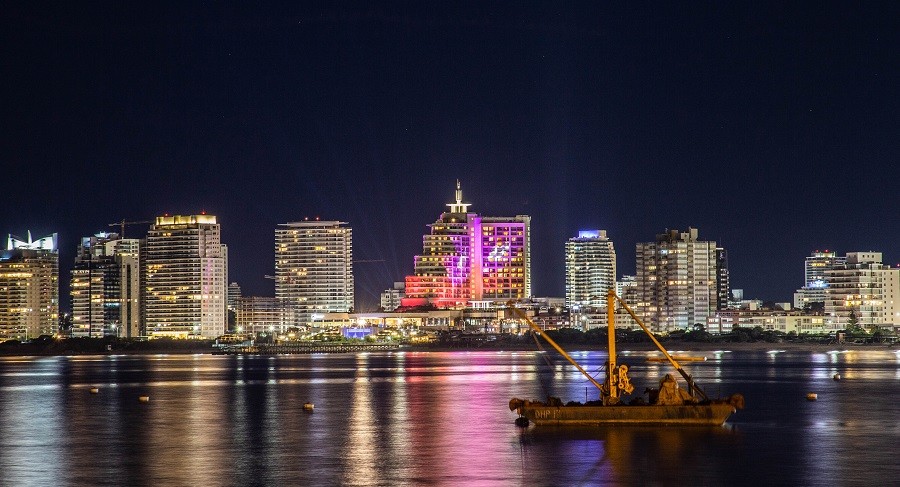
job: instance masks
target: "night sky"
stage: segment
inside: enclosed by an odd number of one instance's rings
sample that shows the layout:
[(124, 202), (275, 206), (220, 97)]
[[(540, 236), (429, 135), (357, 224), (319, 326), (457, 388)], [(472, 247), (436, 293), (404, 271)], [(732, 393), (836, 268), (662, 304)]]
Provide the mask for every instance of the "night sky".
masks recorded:
[[(356, 260), (383, 260), (355, 265), (358, 310), (376, 308), (379, 292), (412, 271), (423, 233), (452, 199), (457, 177), (472, 210), (490, 216), (532, 215), (534, 294), (560, 296), (564, 294), (564, 241), (582, 229), (607, 229), (617, 248), (619, 273), (633, 273), (635, 242), (649, 241), (667, 228), (699, 227), (701, 238), (718, 241), (729, 253), (733, 286), (764, 300), (789, 301), (803, 280), (803, 258), (816, 249), (883, 251), (886, 263), (900, 263), (897, 176), (893, 167), (900, 149), (900, 8), (898, 2), (852, 2), (800, 5), (718, 2), (626, 8), (573, 4), (540, 6), (385, 2), (384, 8), (327, 2), (298, 7), (113, 2), (101, 5), (20, 3), (0, 8), (0, 124), (0, 234), (60, 234), (63, 293), (79, 238), (103, 230), (118, 219), (149, 220), (160, 214), (217, 214), (230, 255), (230, 277), (249, 295), (272, 295), (275, 224), (313, 217), (351, 222)], [(145, 225), (126, 228), (126, 237), (145, 233)]]

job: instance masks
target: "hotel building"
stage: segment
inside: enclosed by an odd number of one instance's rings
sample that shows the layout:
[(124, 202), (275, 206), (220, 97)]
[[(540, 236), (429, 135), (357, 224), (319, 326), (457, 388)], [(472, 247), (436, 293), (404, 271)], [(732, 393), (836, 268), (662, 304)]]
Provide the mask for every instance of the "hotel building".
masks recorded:
[(882, 263), (882, 252), (847, 252), (844, 261), (825, 271), (825, 281), (829, 284), (825, 291), (825, 302), (824, 307), (826, 328), (830, 331), (846, 329), (849, 324), (851, 311), (855, 315), (858, 325), (870, 331), (882, 328), (892, 329), (900, 326), (900, 268), (892, 268)]
[(448, 204), (449, 211), (442, 213), (437, 221), (429, 225), (430, 233), (423, 236), (423, 253), (414, 257), (414, 274), (406, 277), (406, 297), (402, 301), (405, 307), (429, 304), (441, 308), (460, 308), (479, 302), (503, 302), (531, 298), (530, 225), (532, 217), (524, 215), (512, 217), (484, 217), (469, 211), (470, 204), (463, 203), (461, 187), (457, 180), (456, 202)]
[(52, 235), (33, 241), (29, 231), (27, 240), (22, 240), (9, 236), (6, 249), (0, 252), (0, 341), (9, 339), (24, 340), (57, 333), (59, 326), (59, 314), (58, 257), (57, 234)]
[(200, 338), (214, 338), (224, 334), (226, 322), (226, 294), (227, 272), (219, 225), (214, 215), (193, 215), (189, 216), (159, 216), (148, 231), (145, 253), (145, 302), (146, 334), (152, 337)]
[(282, 327), (307, 326), (315, 315), (334, 312), (352, 312), (354, 305), (354, 285), (352, 239), (352, 230), (345, 221), (299, 221), (279, 225), (275, 232), (275, 297), (284, 305)]
[(101, 232), (93, 236), (82, 238), (71, 274), (72, 326), (71, 335), (75, 337), (96, 337), (111, 336), (136, 337), (140, 335), (141, 314), (140, 309), (140, 239), (121, 239), (118, 234)]
[(719, 287), (717, 265), (717, 242), (698, 240), (698, 229), (689, 228), (687, 232), (672, 230), (656, 235), (656, 242), (638, 243), (636, 247), (636, 273), (639, 300), (636, 309), (643, 321), (655, 331), (668, 332), (679, 329), (687, 329), (697, 323), (705, 324), (708, 317), (714, 314), (717, 306)]

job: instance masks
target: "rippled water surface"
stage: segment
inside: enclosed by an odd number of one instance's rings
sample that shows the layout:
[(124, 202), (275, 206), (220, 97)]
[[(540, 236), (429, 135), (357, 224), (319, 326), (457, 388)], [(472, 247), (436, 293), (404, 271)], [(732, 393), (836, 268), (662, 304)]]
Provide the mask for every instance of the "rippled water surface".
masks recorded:
[[(709, 361), (685, 365), (711, 396), (742, 392), (748, 405), (721, 428), (517, 428), (507, 405), (511, 397), (540, 399), (550, 393), (566, 400), (583, 400), (591, 391), (579, 373), (556, 357), (551, 370), (536, 353), (483, 352), (348, 354), (293, 356), (109, 356), (0, 358), (0, 484), (8, 485), (590, 485), (888, 485), (900, 478), (897, 454), (900, 439), (900, 355), (891, 351), (706, 353)], [(648, 363), (644, 353), (623, 354), (619, 360), (629, 364), (636, 391), (642, 391), (668, 370), (664, 364)], [(589, 371), (598, 371), (606, 357), (604, 352), (575, 353)], [(817, 392), (819, 401), (807, 402), (806, 392)], [(313, 413), (302, 410), (306, 401), (314, 403)]]

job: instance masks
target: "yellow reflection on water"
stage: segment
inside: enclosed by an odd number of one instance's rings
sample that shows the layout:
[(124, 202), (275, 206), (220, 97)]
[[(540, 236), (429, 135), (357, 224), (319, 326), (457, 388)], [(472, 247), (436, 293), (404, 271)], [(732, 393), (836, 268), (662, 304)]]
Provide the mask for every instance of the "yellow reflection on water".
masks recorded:
[(373, 406), (370, 393), (372, 385), (369, 383), (368, 354), (358, 354), (356, 358), (356, 374), (353, 386), (348, 423), (347, 441), (342, 450), (342, 462), (346, 469), (344, 474), (345, 484), (356, 485), (377, 485), (381, 483), (379, 476), (380, 472), (376, 465), (377, 457), (373, 453), (375, 449), (374, 436), (377, 434), (373, 414)]

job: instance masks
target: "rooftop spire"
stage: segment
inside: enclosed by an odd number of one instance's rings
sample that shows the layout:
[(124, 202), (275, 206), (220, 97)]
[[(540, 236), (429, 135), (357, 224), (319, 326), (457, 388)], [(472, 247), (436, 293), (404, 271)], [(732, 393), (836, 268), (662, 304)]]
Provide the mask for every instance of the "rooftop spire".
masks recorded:
[(457, 178), (456, 185), (456, 190), (455, 195), (456, 199), (456, 203), (447, 204), (450, 208), (450, 213), (468, 213), (468, 207), (471, 204), (462, 203), (462, 193), (460, 181)]

